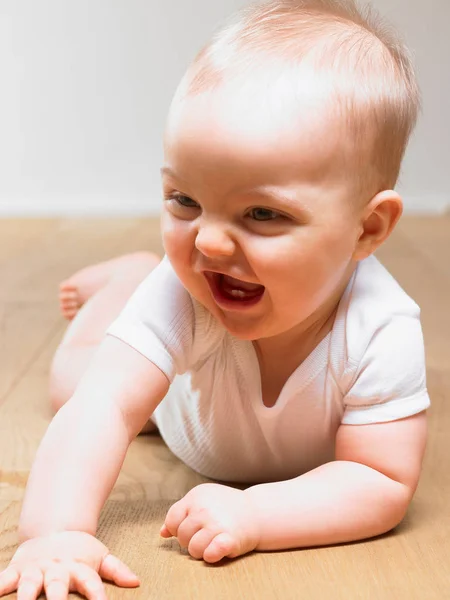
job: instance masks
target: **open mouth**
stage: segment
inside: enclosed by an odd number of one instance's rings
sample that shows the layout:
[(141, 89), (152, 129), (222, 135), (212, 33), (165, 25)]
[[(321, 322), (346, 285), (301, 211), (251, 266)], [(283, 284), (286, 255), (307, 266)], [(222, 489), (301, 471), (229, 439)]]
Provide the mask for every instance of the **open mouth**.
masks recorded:
[(247, 282), (222, 274), (213, 272), (205, 272), (205, 276), (210, 286), (213, 295), (217, 303), (231, 307), (233, 306), (238, 307), (251, 306), (259, 302), (263, 296), (265, 291), (265, 287), (261, 285)]

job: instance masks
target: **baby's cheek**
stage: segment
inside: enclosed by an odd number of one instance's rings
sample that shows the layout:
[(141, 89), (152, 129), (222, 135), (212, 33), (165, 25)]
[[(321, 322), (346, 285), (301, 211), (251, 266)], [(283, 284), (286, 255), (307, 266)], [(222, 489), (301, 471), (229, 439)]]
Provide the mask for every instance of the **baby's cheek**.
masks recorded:
[(161, 230), (163, 245), (166, 253), (171, 261), (172, 262), (185, 259), (189, 254), (189, 246), (192, 245), (190, 242), (188, 233), (183, 226), (183, 222), (179, 223), (168, 216), (163, 216), (161, 222)]
[(163, 211), (161, 218), (161, 231), (162, 239), (164, 246), (167, 252), (167, 247), (172, 245), (172, 242), (175, 236), (176, 225), (175, 224), (166, 211)]
[(183, 223), (179, 224), (174, 224), (169, 222), (167, 227), (162, 226), (162, 239), (165, 252), (171, 264), (177, 275), (185, 287), (190, 291), (193, 285), (195, 287), (197, 282), (193, 270), (193, 252), (195, 247), (192, 237), (183, 225)]

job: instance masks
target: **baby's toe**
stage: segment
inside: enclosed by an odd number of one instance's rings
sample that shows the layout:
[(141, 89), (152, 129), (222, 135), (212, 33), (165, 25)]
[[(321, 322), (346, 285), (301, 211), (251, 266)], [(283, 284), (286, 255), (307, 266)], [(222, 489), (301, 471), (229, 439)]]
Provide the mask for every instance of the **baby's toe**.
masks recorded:
[(72, 311), (74, 312), (67, 312), (63, 314), (63, 317), (68, 321), (72, 321), (75, 317), (77, 313), (77, 311)]
[(78, 286), (74, 284), (74, 282), (69, 279), (61, 282), (60, 281), (59, 288), (59, 293), (62, 294), (77, 294), (78, 292)]
[(79, 300), (79, 294), (77, 286), (73, 285), (70, 281), (71, 280), (67, 280), (60, 283), (59, 288), (59, 296), (60, 298), (68, 301), (72, 300), (77, 301)]
[(59, 299), (61, 307), (68, 308), (76, 308), (80, 306), (80, 303), (77, 295), (75, 294), (60, 294)]
[(61, 310), (65, 312), (74, 312), (78, 311), (80, 307), (79, 303), (71, 301), (61, 301), (60, 304)]
[(79, 299), (78, 294), (74, 291), (63, 291), (65, 292), (60, 292), (59, 295), (60, 301), (66, 304), (77, 304), (79, 303)]
[(76, 315), (78, 312), (79, 308), (65, 307), (61, 306), (61, 313), (64, 318), (68, 320), (72, 320)]
[(63, 280), (59, 283), (59, 287), (60, 291), (73, 290), (75, 287), (72, 281), (71, 282), (71, 278)]
[(76, 289), (72, 286), (61, 284), (60, 287), (59, 297), (60, 309), (62, 314), (66, 319), (70, 320), (74, 318), (79, 309), (81, 305), (79, 295)]

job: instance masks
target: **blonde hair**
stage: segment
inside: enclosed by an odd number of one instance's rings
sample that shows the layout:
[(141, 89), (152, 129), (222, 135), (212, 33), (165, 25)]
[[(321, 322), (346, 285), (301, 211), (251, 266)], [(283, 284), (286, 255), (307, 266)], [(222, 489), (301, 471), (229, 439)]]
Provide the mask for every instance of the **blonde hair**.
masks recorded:
[(277, 78), (282, 69), (292, 78), (297, 72), (301, 78), (299, 67), (311, 60), (318, 77), (331, 76), (336, 94), (332, 94), (333, 106), (344, 116), (346, 125), (351, 134), (351, 165), (353, 172), (359, 179), (361, 193), (373, 195), (385, 189), (393, 189), (397, 182), (406, 148), (420, 111), (420, 93), (409, 52), (399, 35), (370, 5), (360, 8), (354, 0), (267, 0), (254, 3), (233, 14), (200, 51), (187, 71), (177, 91), (178, 97), (183, 93), (188, 96), (209, 92), (236, 76), (244, 76), (248, 82), (259, 73), (267, 73), (271, 65), (276, 67)]

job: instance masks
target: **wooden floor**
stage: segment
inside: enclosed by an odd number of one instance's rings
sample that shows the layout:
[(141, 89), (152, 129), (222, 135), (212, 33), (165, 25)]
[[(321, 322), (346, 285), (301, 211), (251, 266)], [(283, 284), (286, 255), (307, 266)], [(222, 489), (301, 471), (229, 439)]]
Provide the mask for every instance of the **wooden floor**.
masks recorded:
[[(179, 462), (156, 436), (142, 436), (132, 444), (122, 472), (102, 515), (99, 537), (140, 575), (143, 583), (139, 590), (127, 591), (108, 586), (109, 598), (173, 600), (236, 599), (417, 599), (426, 600), (450, 598), (450, 217), (433, 218), (404, 218), (391, 239), (377, 254), (406, 291), (421, 305), (427, 353), (428, 385), (432, 401), (430, 412), (430, 435), (422, 480), (407, 517), (395, 532), (371, 541), (335, 547), (273, 553), (256, 553), (220, 566), (211, 566), (193, 560), (172, 541), (160, 540), (158, 532), (168, 507), (203, 479)], [(87, 264), (138, 249), (160, 250), (157, 221), (137, 220), (0, 220), (0, 568), (5, 567), (16, 547), (16, 529), (24, 488), (37, 446), (51, 418), (47, 396), (47, 382), (49, 362), (65, 328), (65, 323), (59, 315), (56, 297), (58, 281)]]

